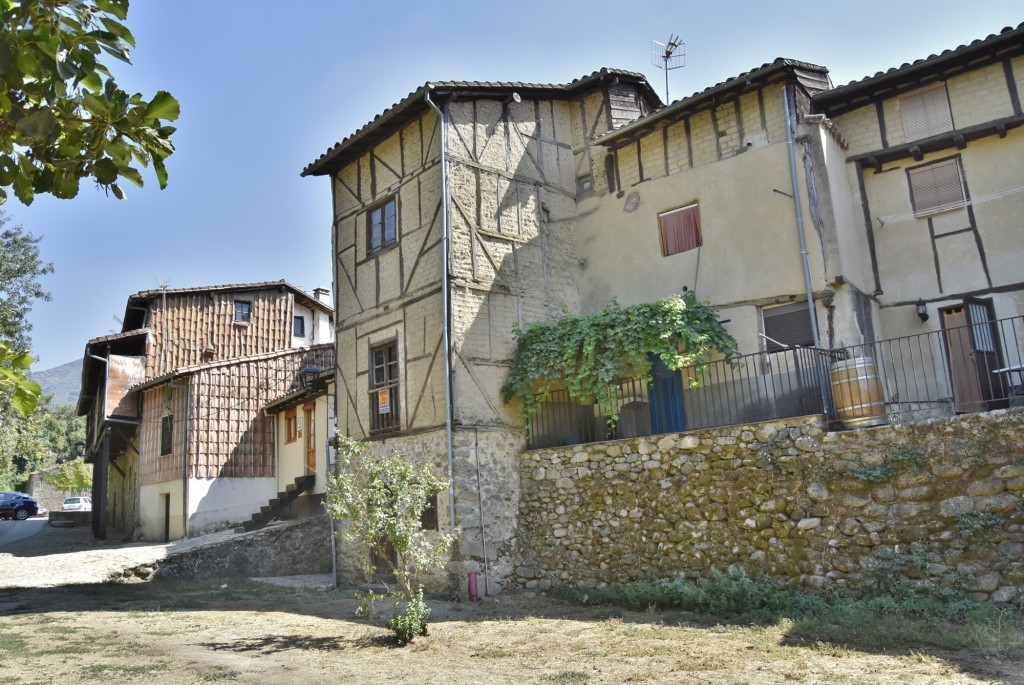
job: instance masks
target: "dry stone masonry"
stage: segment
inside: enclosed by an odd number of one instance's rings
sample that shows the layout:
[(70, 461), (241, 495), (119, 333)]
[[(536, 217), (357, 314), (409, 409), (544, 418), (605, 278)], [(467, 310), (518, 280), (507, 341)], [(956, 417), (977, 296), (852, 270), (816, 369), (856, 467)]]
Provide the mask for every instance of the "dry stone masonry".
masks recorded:
[(901, 576), (911, 581), (962, 590), (975, 599), (1021, 603), (1024, 589), (1024, 412), (1014, 409), (938, 420), (922, 424), (833, 433), (825, 431), (820, 416), (525, 452), (521, 455), (520, 555), (515, 582), (528, 588), (544, 589), (557, 584), (602, 585), (646, 578), (706, 576), (712, 568), (768, 575), (794, 586), (823, 586), (830, 583), (860, 589)]

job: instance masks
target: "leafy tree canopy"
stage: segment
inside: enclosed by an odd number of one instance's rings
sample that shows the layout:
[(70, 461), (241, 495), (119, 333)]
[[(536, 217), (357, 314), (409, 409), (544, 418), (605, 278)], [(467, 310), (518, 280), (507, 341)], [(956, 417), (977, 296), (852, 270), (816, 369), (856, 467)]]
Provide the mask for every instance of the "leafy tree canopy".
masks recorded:
[(60, 464), (56, 469), (44, 475), (44, 481), (56, 490), (68, 493), (84, 493), (90, 490), (92, 486), (92, 470), (81, 458), (72, 461)]
[(180, 105), (172, 95), (160, 90), (148, 101), (140, 93), (130, 94), (118, 86), (109, 68), (99, 60), (108, 56), (127, 64), (135, 39), (123, 22), (127, 16), (129, 0), (0, 0), (0, 13), (3, 23), (0, 32), (0, 204), (6, 200), (9, 187), (20, 201), (30, 205), (36, 194), (49, 193), (61, 199), (77, 196), (81, 179), (90, 179), (122, 200), (126, 196), (119, 182), (124, 178), (141, 188), (144, 179), (135, 164), (146, 166), (152, 161), (159, 187), (166, 187), (167, 173), (163, 160), (175, 151), (170, 137), (176, 129), (163, 123), (177, 119)]
[(584, 403), (596, 402), (606, 407), (610, 416), (615, 415), (611, 386), (613, 380), (628, 377), (650, 378), (650, 355), (657, 355), (672, 370), (709, 362), (714, 351), (729, 358), (737, 352), (736, 342), (719, 322), (717, 310), (707, 302), (698, 302), (691, 292), (682, 296), (624, 307), (613, 301), (609, 306), (591, 316), (577, 316), (565, 311), (562, 319), (552, 323), (533, 323), (525, 329), (516, 329), (517, 348), (511, 371), (501, 393), (505, 402), (521, 400), (524, 419), (528, 419), (546, 393), (563, 388), (574, 398)]
[(73, 405), (53, 406), (50, 396), (44, 396), (39, 402), (38, 410), (26, 416), (20, 416), (12, 413), (9, 407), (0, 406), (0, 489), (19, 489), (32, 471), (62, 463), (73, 461), (76, 457), (76, 443), (85, 441), (85, 419), (77, 416)]
[(41, 262), (38, 244), (41, 239), (26, 231), (22, 225), (5, 228), (10, 219), (0, 209), (0, 253), (3, 257), (0, 261), (0, 338), (10, 341), (16, 349), (23, 349), (29, 346), (28, 333), (31, 329), (27, 316), (35, 300), (49, 301), (51, 295), (41, 287), (40, 277), (53, 272), (53, 264)]

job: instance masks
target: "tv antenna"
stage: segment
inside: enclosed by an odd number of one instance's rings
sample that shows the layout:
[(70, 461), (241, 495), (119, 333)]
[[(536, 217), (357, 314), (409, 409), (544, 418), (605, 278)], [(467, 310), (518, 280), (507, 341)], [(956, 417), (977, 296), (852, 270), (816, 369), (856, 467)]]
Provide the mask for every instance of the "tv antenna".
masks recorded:
[(680, 37), (671, 34), (666, 44), (652, 40), (651, 53), (651, 61), (653, 65), (665, 71), (665, 105), (669, 104), (669, 71), (680, 68), (685, 67), (685, 46)]

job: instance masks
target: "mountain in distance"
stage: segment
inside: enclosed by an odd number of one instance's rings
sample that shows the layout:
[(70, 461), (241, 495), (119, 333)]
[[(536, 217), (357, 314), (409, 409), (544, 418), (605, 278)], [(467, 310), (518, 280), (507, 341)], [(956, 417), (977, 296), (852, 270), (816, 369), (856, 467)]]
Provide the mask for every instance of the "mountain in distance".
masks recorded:
[(78, 359), (59, 366), (40, 371), (34, 371), (30, 373), (30, 378), (40, 384), (44, 395), (53, 395), (53, 406), (61, 406), (67, 404), (77, 404), (80, 391), (82, 368), (82, 359)]

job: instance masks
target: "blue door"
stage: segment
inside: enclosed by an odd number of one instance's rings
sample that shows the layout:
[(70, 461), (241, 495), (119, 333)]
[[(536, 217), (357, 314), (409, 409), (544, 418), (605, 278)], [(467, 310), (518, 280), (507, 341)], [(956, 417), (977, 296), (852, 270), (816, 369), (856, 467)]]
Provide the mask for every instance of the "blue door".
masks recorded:
[(651, 409), (651, 425), (654, 434), (685, 431), (685, 422), (682, 379), (679, 372), (670, 370), (658, 356), (653, 354), (648, 356), (651, 363), (651, 374), (652, 380), (649, 386), (648, 391)]

